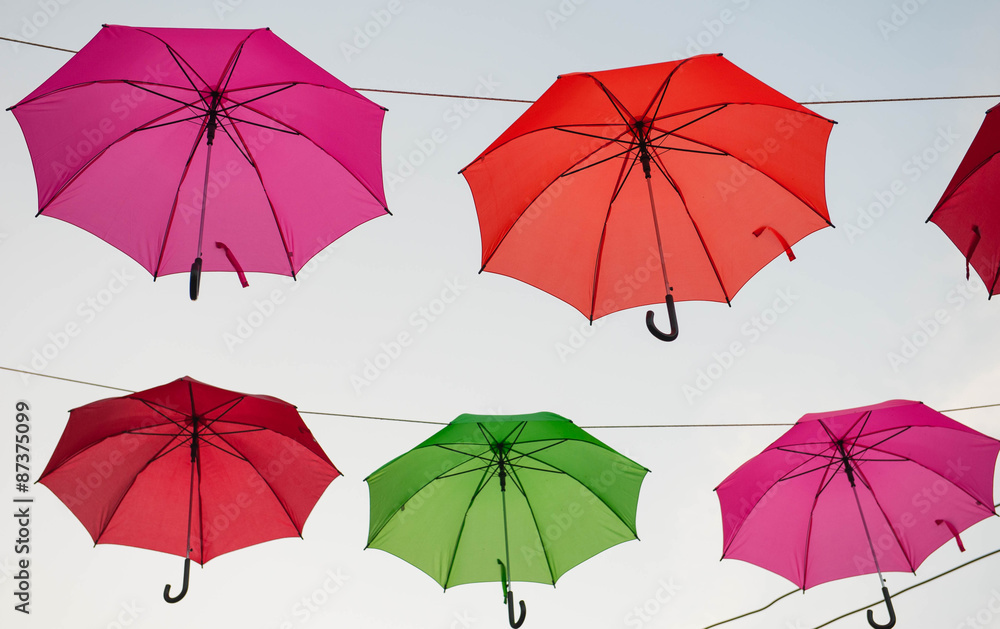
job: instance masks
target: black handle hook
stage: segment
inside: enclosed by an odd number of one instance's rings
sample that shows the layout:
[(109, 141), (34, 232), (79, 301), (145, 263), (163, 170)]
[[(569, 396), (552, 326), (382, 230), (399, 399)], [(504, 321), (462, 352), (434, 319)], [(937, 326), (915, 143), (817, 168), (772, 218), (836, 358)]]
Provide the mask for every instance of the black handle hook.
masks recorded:
[(197, 300), (199, 295), (201, 271), (202, 269), (202, 259), (199, 255), (194, 261), (191, 268), (190, 283), (190, 289), (189, 294), (192, 301)]
[(896, 618), (890, 596), (887, 587), (883, 586), (882, 591), (889, 615), (889, 621), (885, 624), (880, 624), (875, 621), (872, 610), (867, 610), (867, 618), (870, 626), (876, 629), (890, 629), (896, 624)]
[(671, 330), (670, 334), (665, 334), (657, 328), (654, 322), (654, 314), (653, 310), (647, 311), (646, 318), (646, 325), (652, 335), (662, 341), (669, 342), (673, 341), (677, 338), (679, 331), (676, 316), (673, 295), (668, 293), (665, 298)]
[(526, 608), (523, 600), (518, 601), (520, 612), (520, 618), (515, 620), (513, 592), (508, 589), (506, 599), (507, 597), (508, 614), (510, 627), (517, 629), (523, 624), (526, 616)]
[(185, 558), (184, 568), (183, 581), (180, 593), (176, 597), (172, 597), (169, 593), (171, 587), (170, 584), (165, 585), (163, 593), (164, 600), (169, 603), (176, 603), (182, 599), (187, 593), (189, 584), (190, 566), (191, 561), (189, 557)]

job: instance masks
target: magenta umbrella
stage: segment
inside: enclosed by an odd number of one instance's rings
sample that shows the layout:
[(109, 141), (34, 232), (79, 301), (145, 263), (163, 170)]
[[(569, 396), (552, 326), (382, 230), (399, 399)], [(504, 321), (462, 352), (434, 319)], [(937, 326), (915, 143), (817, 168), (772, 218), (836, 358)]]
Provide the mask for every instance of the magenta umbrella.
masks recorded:
[(156, 277), (191, 270), (191, 299), (197, 298), (200, 271), (236, 271), (245, 287), (244, 270), (293, 276), (320, 250), (358, 225), (387, 212), (381, 172), (380, 137), (385, 109), (357, 93), (267, 30), (176, 29), (105, 26), (85, 47), (39, 87), (12, 108), (31, 153), (38, 190), (39, 213), (75, 224), (122, 250)]
[(871, 609), (867, 616), (872, 627), (891, 627), (896, 621), (882, 571), (914, 571), (935, 550), (954, 537), (962, 551), (960, 532), (995, 513), (993, 505), (993, 478), (1000, 443), (917, 402), (894, 400), (871, 406), (805, 415), (790, 429), (762, 452), (733, 472), (716, 489), (722, 509), (724, 545), (723, 558), (741, 559), (788, 578), (802, 590), (831, 580), (878, 572), (890, 618), (886, 625), (875, 623)]

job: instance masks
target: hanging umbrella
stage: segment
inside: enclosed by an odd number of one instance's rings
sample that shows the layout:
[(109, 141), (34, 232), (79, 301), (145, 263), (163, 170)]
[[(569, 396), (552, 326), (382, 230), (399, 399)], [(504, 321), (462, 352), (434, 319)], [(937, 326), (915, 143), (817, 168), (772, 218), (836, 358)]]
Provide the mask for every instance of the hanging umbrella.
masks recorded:
[(995, 158), (1000, 149), (1000, 110), (994, 108), (987, 111), (982, 125), (951, 181), (926, 222), (936, 223), (964, 255), (966, 262), (966, 279), (970, 277), (969, 266), (973, 267), (986, 286), (990, 298), (997, 292), (1000, 275), (1000, 214), (996, 202), (1000, 195), (1000, 160)]
[(891, 627), (896, 619), (882, 572), (915, 570), (931, 553), (953, 537), (964, 551), (959, 533), (995, 513), (992, 500), (994, 471), (1000, 443), (917, 402), (894, 400), (871, 406), (807, 415), (758, 455), (741, 466), (716, 488), (722, 509), (724, 545), (723, 558), (741, 559), (788, 578), (803, 590), (829, 581), (864, 574), (878, 573), (890, 619), (888, 625), (877, 624), (870, 609), (867, 618), (873, 627)]
[(405, 560), (431, 576), (445, 589), (456, 585), (496, 580), (498, 565), (511, 627), (519, 627), (525, 616), (524, 602), (520, 601), (520, 616), (516, 618), (510, 585), (513, 580), (552, 584), (566, 571), (607, 548), (637, 538), (635, 522), (639, 488), (647, 469), (619, 454), (560, 415), (544, 412), (510, 416), (462, 415), (420, 445), (378, 469), (366, 479), (371, 494), (370, 527), (367, 547), (382, 549)]
[(38, 191), (38, 212), (77, 225), (125, 252), (155, 277), (191, 270), (191, 299), (197, 298), (201, 271), (236, 271), (245, 287), (244, 270), (294, 276), (306, 262), (334, 240), (365, 221), (387, 213), (381, 173), (380, 138), (384, 109), (363, 97), (265, 29), (247, 30), (104, 27), (86, 46), (32, 93), (11, 108), (21, 126), (32, 158)]
[(180, 593), (172, 597), (169, 584), (164, 589), (164, 599), (174, 604), (187, 593), (191, 560), (203, 564), (221, 554), (274, 539), (301, 536), (304, 522), (326, 488), (339, 474), (291, 404), (272, 397), (226, 391), (186, 377), (155, 388), (121, 397), (100, 400), (72, 410), (66, 427), (40, 480), (79, 518), (96, 544), (119, 544), (185, 556), (183, 583)]
[(791, 246), (805, 236), (830, 224), (824, 189), (826, 143), (833, 123), (777, 92), (717, 55), (704, 55), (678, 61), (607, 71), (562, 75), (526, 112), (462, 172), (474, 196), (482, 239), (482, 269), (518, 279), (560, 298), (593, 320), (616, 311), (665, 300), (672, 331), (665, 335), (655, 327), (651, 310), (646, 316), (649, 330), (661, 340), (674, 340), (677, 330), (673, 300), (729, 301), (756, 272), (784, 251), (793, 260)]

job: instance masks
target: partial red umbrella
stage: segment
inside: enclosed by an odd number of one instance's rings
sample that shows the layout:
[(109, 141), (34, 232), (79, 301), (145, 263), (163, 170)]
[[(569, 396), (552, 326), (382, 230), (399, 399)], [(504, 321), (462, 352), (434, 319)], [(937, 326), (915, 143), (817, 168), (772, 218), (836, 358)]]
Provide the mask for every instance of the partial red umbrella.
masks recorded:
[(240, 393), (217, 388), (186, 377), (161, 386), (121, 397), (96, 401), (71, 411), (68, 423), (40, 480), (78, 517), (96, 544), (119, 544), (185, 556), (183, 584), (180, 593), (172, 597), (169, 584), (164, 589), (164, 599), (174, 604), (188, 591), (191, 560), (202, 564), (222, 554), (270, 540), (288, 537), (301, 537), (305, 520), (329, 484), (340, 474), (310, 432), (293, 405), (273, 397)]
[(246, 287), (245, 271), (294, 276), (315, 254), (356, 226), (387, 213), (381, 170), (380, 139), (385, 109), (357, 93), (268, 30), (145, 28), (106, 25), (90, 42), (38, 88), (11, 108), (20, 125), (30, 151), (38, 189), (38, 213), (72, 223), (117, 247), (156, 277), (191, 271), (190, 298), (197, 298), (201, 271), (235, 271)]
[(733, 472), (716, 488), (723, 515), (723, 558), (740, 559), (782, 575), (803, 590), (835, 579), (878, 573), (891, 621), (879, 625), (868, 610), (869, 623), (874, 627), (892, 627), (896, 618), (882, 573), (892, 571), (913, 572), (933, 552), (953, 538), (964, 552), (960, 532), (995, 514), (993, 495), (993, 481), (1000, 441), (980, 433), (916, 401), (894, 400), (870, 406), (806, 415), (766, 449)]
[(989, 298), (997, 293), (1000, 276), (1000, 208), (997, 201), (1000, 197), (1000, 159), (996, 158), (1000, 148), (1000, 109), (995, 107), (987, 111), (981, 127), (948, 186), (926, 222), (937, 224), (964, 256), (966, 261), (966, 280), (970, 277), (969, 267), (974, 268), (986, 287)]
[(483, 270), (513, 277), (545, 291), (575, 307), (592, 321), (619, 310), (666, 301), (672, 332), (665, 335), (655, 327), (651, 310), (646, 316), (649, 330), (664, 341), (676, 338), (675, 299), (729, 302), (751, 277), (782, 252), (794, 260), (791, 246), (812, 232), (831, 225), (825, 197), (825, 159), (827, 142), (833, 123), (760, 82), (719, 55), (704, 55), (682, 60), (615, 70), (562, 75), (525, 113), (462, 172), (472, 191), (481, 227)]

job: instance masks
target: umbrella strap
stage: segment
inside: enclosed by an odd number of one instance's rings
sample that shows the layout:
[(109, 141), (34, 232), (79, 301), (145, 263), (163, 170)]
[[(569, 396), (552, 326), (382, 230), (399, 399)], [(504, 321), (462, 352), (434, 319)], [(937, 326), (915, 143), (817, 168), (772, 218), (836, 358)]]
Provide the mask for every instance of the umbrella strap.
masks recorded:
[(852, 481), (851, 486), (860, 514), (863, 526), (873, 559), (880, 581), (884, 585), (885, 581), (880, 569), (880, 568), (872, 540), (862, 508), (855, 484)]
[(243, 288), (245, 288), (249, 285), (244, 272), (241, 266), (228, 246), (221, 242), (216, 242), (216, 248), (222, 248), (228, 260), (235, 270)]
[(970, 265), (972, 257), (981, 239), (981, 234), (978, 226), (973, 224), (972, 229), (974, 236), (965, 256), (966, 260), (966, 279), (970, 279)]

